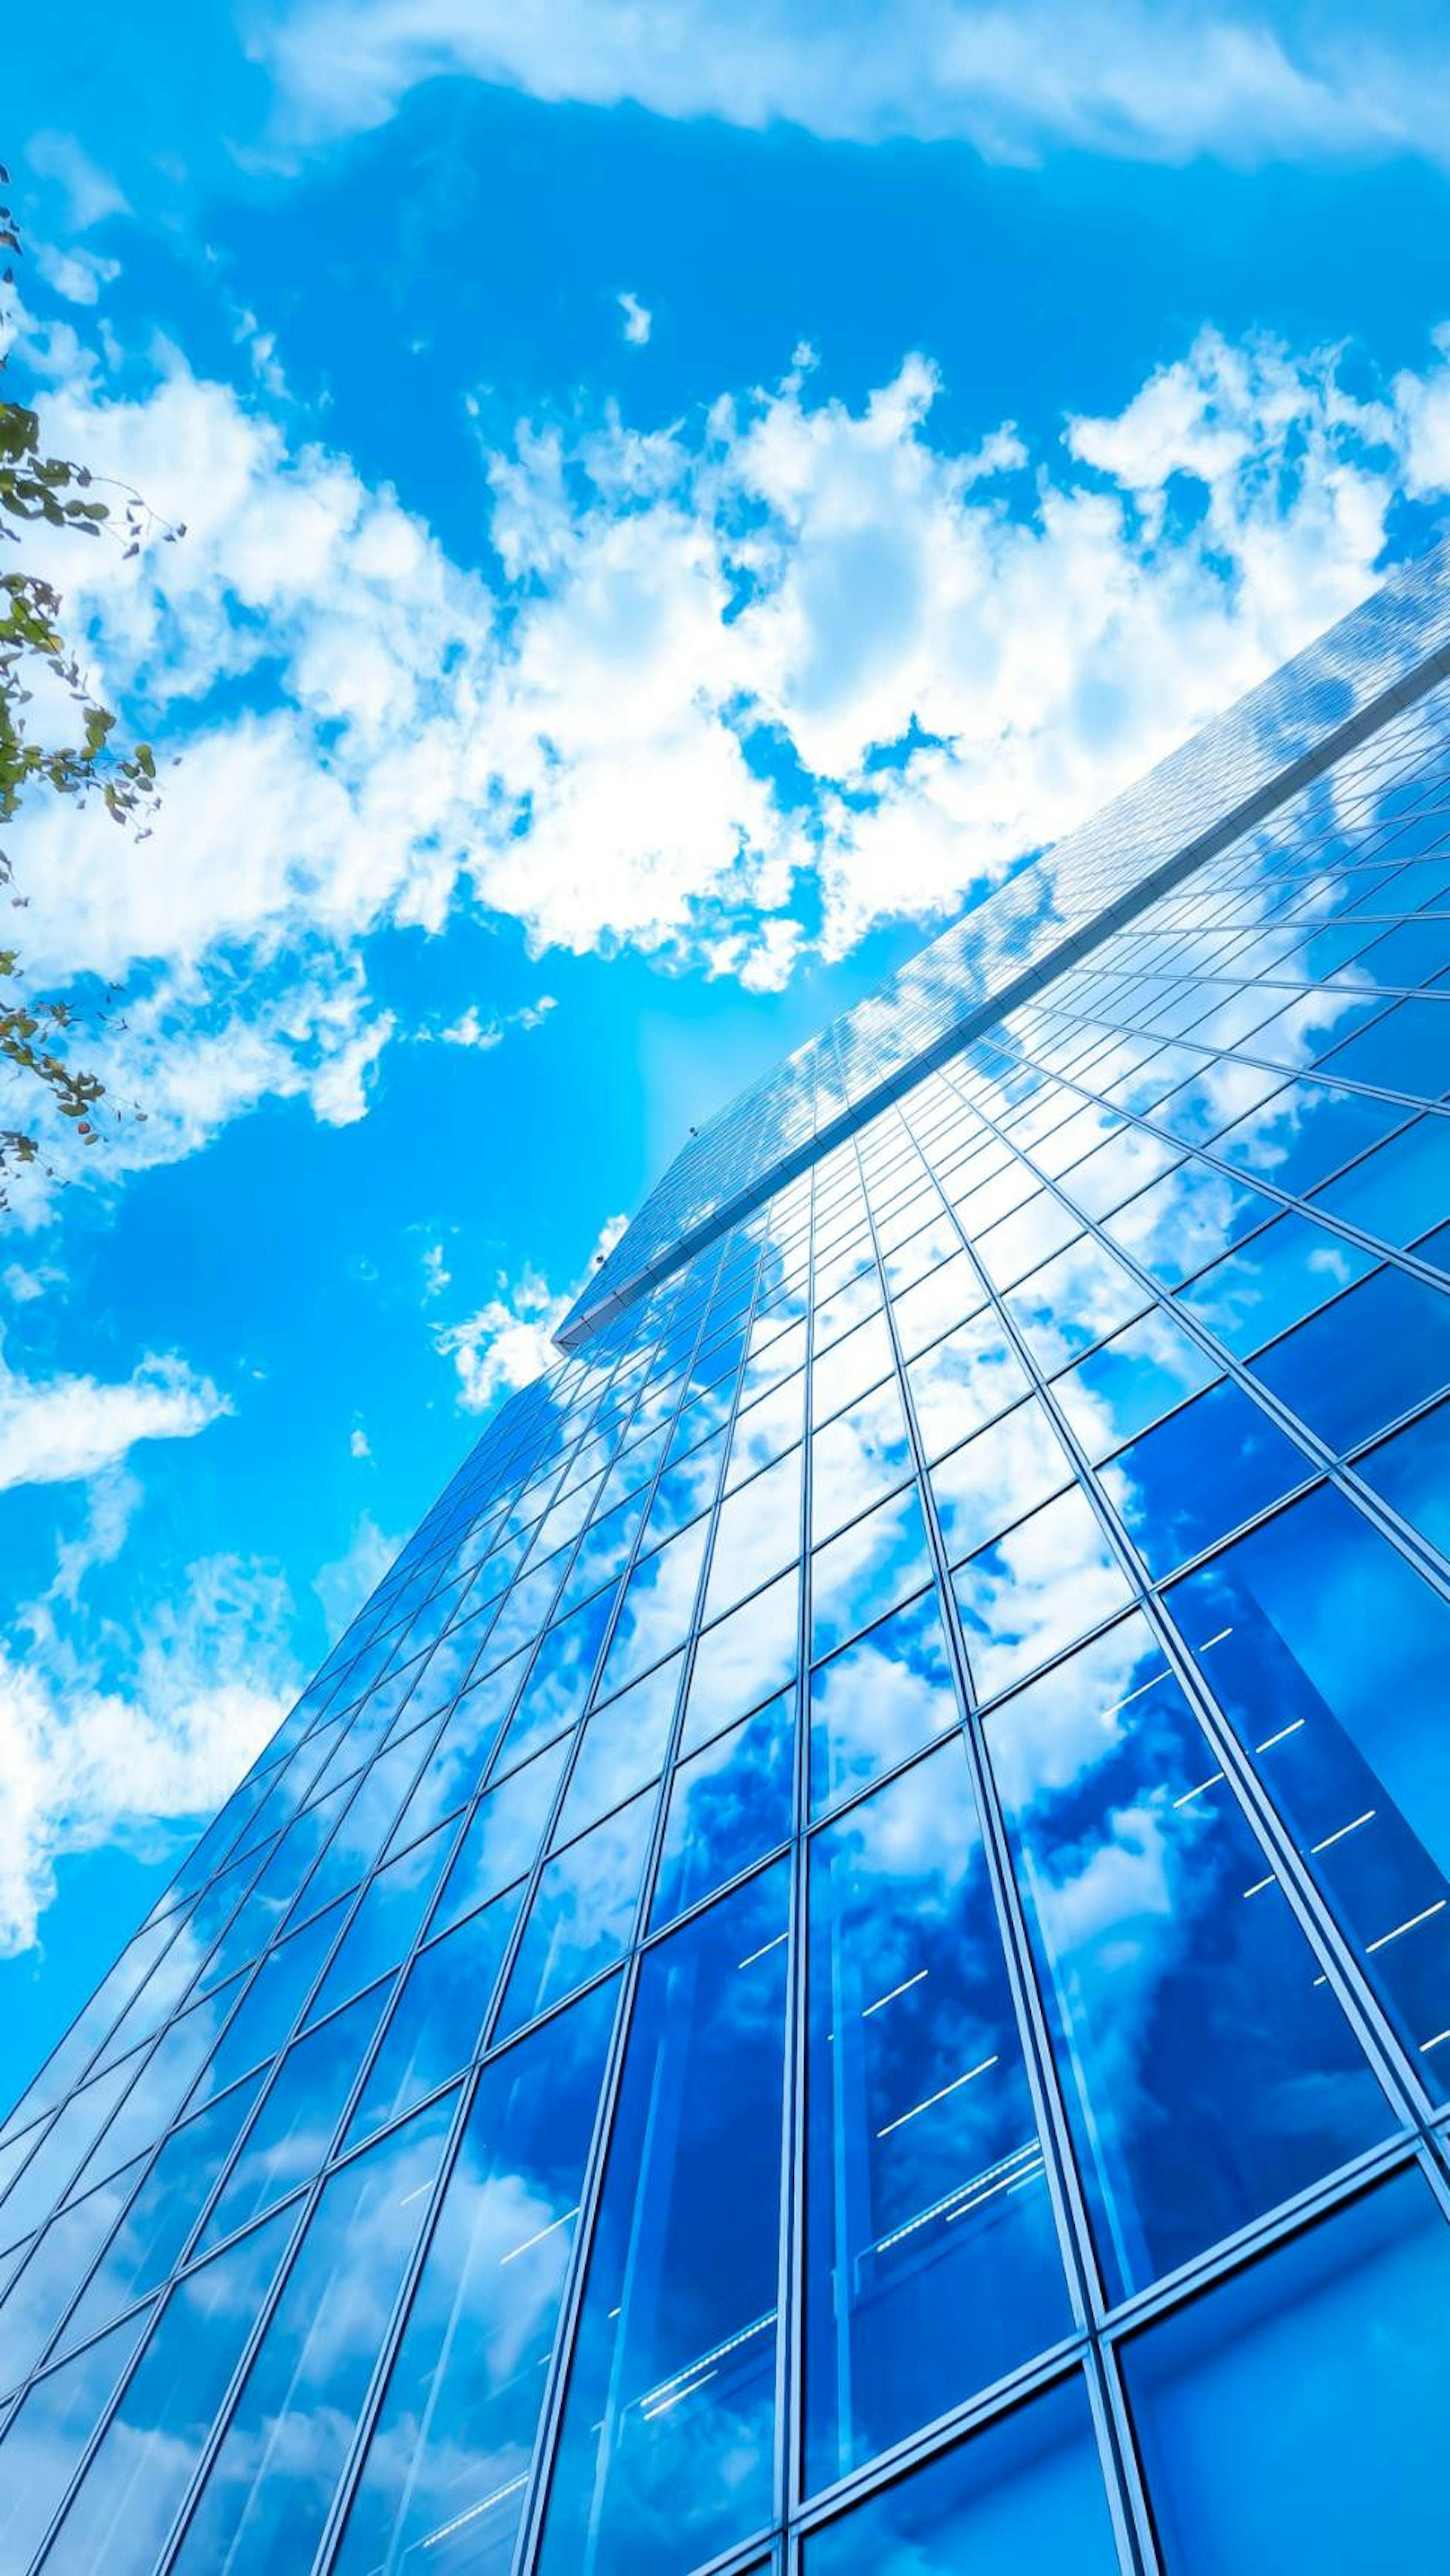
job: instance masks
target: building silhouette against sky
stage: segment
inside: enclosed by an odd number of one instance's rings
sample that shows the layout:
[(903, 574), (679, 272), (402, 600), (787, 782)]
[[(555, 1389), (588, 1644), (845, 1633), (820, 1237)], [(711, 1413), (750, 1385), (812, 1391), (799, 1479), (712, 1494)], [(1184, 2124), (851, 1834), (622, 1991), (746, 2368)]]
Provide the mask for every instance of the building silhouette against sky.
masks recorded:
[(691, 1139), (568, 1319), (558, 1366), (507, 1404), (0, 2133), (0, 2564), (6, 2571), (543, 2570), (546, 2576), (673, 2576), (715, 2566), (805, 2575), (1398, 2569), (1439, 2555), (1450, 2312), (1450, 1122), (1450, 568), (1442, 554), (1396, 579), (1343, 624)]

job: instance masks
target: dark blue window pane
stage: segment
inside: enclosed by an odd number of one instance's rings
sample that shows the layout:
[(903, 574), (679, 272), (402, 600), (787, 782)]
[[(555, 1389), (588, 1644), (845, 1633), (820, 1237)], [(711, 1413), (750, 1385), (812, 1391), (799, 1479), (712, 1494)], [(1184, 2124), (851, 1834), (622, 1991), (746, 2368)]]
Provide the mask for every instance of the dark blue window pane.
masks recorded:
[(1117, 2295), (1140, 2288), (1339, 2166), (1393, 2127), (1391, 2113), (1187, 1701), (1139, 1615), (1004, 1706), (988, 1723), (988, 1737), (1103, 2266)]
[(1450, 2310), (1450, 2236), (1420, 2177), (1412, 2173), (1382, 2188), (1253, 2266), (1126, 2346), (1125, 2371), (1155, 2519), (1172, 2576), (1259, 2576), (1293, 2568), (1345, 2576), (1434, 2565), (1443, 2513), (1445, 2319)]
[(456, 1827), (443, 1827), (379, 1871), (363, 1895), (305, 2017), (313, 2023), (397, 1965), (411, 1947), (444, 1864), (456, 1839)]
[(1441, 1098), (1447, 1086), (1447, 1069), (1450, 1065), (1450, 1001), (1425, 997), (1400, 1002), (1325, 1059), (1325, 1069), (1338, 1077), (1431, 1100)]
[(811, 1846), (807, 2100), (807, 2335), (805, 2469), (808, 2490), (823, 2486), (1055, 2342), (1071, 2322), (1055, 2227), (963, 1749), (951, 1742), (829, 1827)]
[(540, 1877), (499, 2018), (499, 2036), (519, 2027), (617, 1957), (629, 1943), (656, 1801), (652, 1789), (604, 1820), (548, 1862)]
[(814, 1671), (811, 1681), (811, 1801), (816, 1812), (879, 1774), (953, 1725), (958, 1714), (934, 1587)]
[(927, 1584), (932, 1570), (920, 1504), (914, 1487), (907, 1487), (815, 1553), (811, 1561), (811, 1652), (819, 1660)]
[(587, 1723), (552, 1840), (556, 1846), (570, 1840), (658, 1775), (667, 1743), (682, 1670), (682, 1658), (676, 1656), (596, 1711)]
[(1313, 1463), (1238, 1386), (1225, 1382), (1199, 1397), (1109, 1462), (1102, 1471), (1104, 1487), (1155, 1579), (1163, 1576), (1315, 1474)]
[(397, 2003), (349, 2126), (349, 2138), (359, 2139), (468, 2064), (479, 2045), (497, 1975), (513, 1929), (524, 1890), (516, 1886), (417, 1955), (398, 1994)]
[(1356, 1473), (1404, 1519), (1444, 1553), (1450, 1553), (1450, 1405), (1439, 1406), (1356, 1462)]
[(56, 2512), (88, 2442), (151, 2316), (144, 2309), (36, 2383), (22, 2400), (6, 2431), (0, 2451), (0, 2564), (17, 2571), (26, 2568)]
[(934, 2576), (960, 2570), (962, 2576), (1116, 2576), (1119, 2563), (1086, 2392), (1076, 2376), (873, 2496), (862, 2506), (806, 2537), (803, 2553), (804, 2576)]
[(381, 2015), (389, 1988), (381, 1985), (294, 2045), (280, 2063), (271, 2088), (206, 2224), (201, 2244), (213, 2244), (318, 2170), (328, 2154), (337, 2124)]
[(19, 2383), (38, 2362), (79, 2280), (86, 2274), (140, 2178), (140, 2166), (132, 2166), (95, 2189), (57, 2216), (37, 2239), (0, 2300), (0, 2377), (7, 2388)]
[(613, 1983), (602, 1986), (483, 2070), (364, 2464), (337, 2561), (339, 2570), (506, 2568), (524, 2501), (527, 2472), (579, 2209), (584, 2170), (617, 1995)]
[(1273, 1801), (1328, 1896), (1432, 2086), (1443, 2092), (1450, 2066), (1450, 1770), (1445, 1761), (1444, 1676), (1450, 1665), (1450, 1607), (1338, 1493), (1321, 1490), (1232, 1548), (1169, 1595), (1175, 1621)]
[(455, 2104), (451, 2096), (420, 2113), (376, 2148), (343, 2166), (324, 2187), (193, 2509), (174, 2566), (204, 2576), (226, 2566), (307, 2567), (320, 2536), (407, 2262), (422, 2226)]
[(1397, 1269), (1383, 1269), (1261, 1354), (1253, 1363), (1254, 1374), (1333, 1448), (1340, 1449), (1368, 1436), (1450, 1382), (1450, 1296)]
[(1442, 1223), (1450, 1212), (1450, 1118), (1423, 1116), (1318, 1194), (1318, 1205), (1386, 1243), (1402, 1247)]
[(647, 1954), (641, 1974), (555, 2463), (539, 2565), (550, 2576), (673, 2576), (743, 2540), (771, 2520), (788, 1878), (780, 1866), (751, 1881)]
[(991, 1697), (1116, 1610), (1128, 1598), (1129, 1586), (1084, 1495), (1075, 1489), (1058, 1497), (956, 1570), (952, 1581), (966, 1642), (972, 1685), (979, 1701)]
[(1373, 1253), (1296, 1214), (1288, 1213), (1243, 1248), (1202, 1273), (1181, 1292), (1179, 1302), (1236, 1355), (1246, 1355), (1309, 1314), (1374, 1267)]
[(68, 2320), (62, 2342), (74, 2344), (131, 2301), (162, 2283), (181, 2253), (204, 2201), (256, 2097), (263, 2078), (253, 2075), (174, 2134), (163, 2147)]
[(1209, 1385), (1220, 1373), (1219, 1367), (1171, 1317), (1156, 1308), (1057, 1380), (1053, 1391), (1072, 1428), (1094, 1462), (1142, 1430), (1182, 1400)]
[(466, 1830), (430, 1925), (430, 1934), (442, 1933), (528, 1872), (535, 1855), (567, 1755), (567, 1746), (559, 1743), (503, 1779), (480, 1800)]
[(931, 1468), (930, 1478), (949, 1561), (958, 1562), (1038, 1506), (1071, 1480), (1069, 1460), (1043, 1406), (1035, 1399), (1017, 1407)]
[(794, 1695), (787, 1693), (722, 1735), (677, 1768), (673, 1782), (651, 1918), (656, 1927), (693, 1905), (790, 1835), (793, 1803)]
[(584, 1708), (612, 1604), (612, 1595), (603, 1595), (550, 1632), (541, 1645), (510, 1724), (505, 1755), (509, 1769), (572, 1725)]
[(689, 1686), (680, 1748), (683, 1754), (694, 1750), (726, 1725), (776, 1693), (795, 1673), (798, 1653), (799, 1575), (794, 1570), (703, 1635), (697, 1648)]
[(248, 2336), (292, 2234), (296, 2211), (281, 2212), (183, 2280), (174, 2290), (76, 2491), (46, 2563), (70, 2575), (151, 2576)]

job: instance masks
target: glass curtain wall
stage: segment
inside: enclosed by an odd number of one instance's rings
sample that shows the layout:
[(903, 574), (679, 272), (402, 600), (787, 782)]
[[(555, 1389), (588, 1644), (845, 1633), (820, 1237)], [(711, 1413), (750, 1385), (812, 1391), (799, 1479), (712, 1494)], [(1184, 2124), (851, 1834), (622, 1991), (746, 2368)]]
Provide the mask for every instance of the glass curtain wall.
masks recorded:
[(1111, 934), (635, 1300), (504, 1410), (0, 2131), (0, 2565), (17, 2570), (468, 2570), (666, 2576), (706, 2569), (1327, 2571), (1406, 2565), (1433, 2546), (1450, 2294), (1450, 709), (1432, 694)]

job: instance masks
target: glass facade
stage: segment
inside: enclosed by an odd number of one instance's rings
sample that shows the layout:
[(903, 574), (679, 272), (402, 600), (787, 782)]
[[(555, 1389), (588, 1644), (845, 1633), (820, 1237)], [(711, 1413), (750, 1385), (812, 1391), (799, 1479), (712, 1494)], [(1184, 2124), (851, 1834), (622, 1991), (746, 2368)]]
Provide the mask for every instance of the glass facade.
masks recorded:
[(1114, 875), (1106, 830), (1016, 880), (1033, 935), (995, 982), (974, 914), (831, 1043), (860, 1076), (823, 1099), (792, 1129), (777, 1076), (724, 1114), (718, 1170), (691, 1147), (544, 1380), (509, 1401), (0, 2131), (0, 2565), (51, 2570), (543, 2570), (543, 2576), (688, 2576), (691, 2570), (1363, 2571), (1432, 2551), (1450, 2296), (1450, 722), (1438, 568), (1386, 594), (1138, 791), (1138, 837)]

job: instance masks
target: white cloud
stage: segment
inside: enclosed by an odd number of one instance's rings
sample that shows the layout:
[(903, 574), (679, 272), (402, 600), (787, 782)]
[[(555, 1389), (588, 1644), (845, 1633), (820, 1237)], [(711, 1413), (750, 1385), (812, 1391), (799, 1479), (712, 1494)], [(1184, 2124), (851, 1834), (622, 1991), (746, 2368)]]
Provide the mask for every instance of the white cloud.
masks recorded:
[(27, 161), (38, 176), (52, 180), (64, 193), (69, 224), (74, 231), (83, 231), (110, 216), (129, 211), (126, 198), (114, 180), (96, 165), (73, 134), (48, 128), (33, 136), (27, 148)]
[[(558, 1358), (552, 1338), (584, 1282), (557, 1294), (537, 1271), (528, 1266), (513, 1282), (501, 1277), (497, 1294), (464, 1320), (433, 1328), (434, 1345), (440, 1354), (453, 1359), (459, 1382), (458, 1404), (463, 1411), (478, 1413), (489, 1411), (502, 1396), (532, 1383)], [(602, 1228), (584, 1275), (586, 1280), (620, 1238), (628, 1219), (613, 1215)]]
[[(177, 1158), (268, 1097), (296, 1099), (333, 1124), (361, 1117), (397, 1021), (368, 991), (367, 942), (389, 922), (436, 930), (463, 903), (518, 922), (532, 952), (639, 949), (765, 990), (782, 985), (811, 947), (838, 956), (882, 917), (944, 918), (1021, 855), (1060, 835), (1364, 594), (1375, 578), (1397, 502), (1450, 484), (1450, 337), (1373, 401), (1343, 391), (1333, 355), (1204, 334), (1109, 418), (1070, 418), (1062, 441), (1030, 458), (1010, 422), (955, 450), (934, 440), (936, 374), (915, 354), (857, 410), (824, 394), (807, 349), (776, 389), (718, 401), (695, 428), (637, 433), (614, 411), (571, 431), (528, 424), (484, 461), (501, 596), (450, 562), (428, 528), (319, 444), (289, 447), (277, 424), (167, 353), (149, 395), (118, 401), (79, 344), (47, 344), (65, 378), (47, 426), (57, 443), (142, 489), (188, 536), (127, 563), (117, 548), (56, 551), (102, 690), (157, 710), (161, 740), (182, 745), (153, 839), (134, 848), (95, 814), (47, 816), (16, 833), (30, 970), (53, 981), (80, 966), (127, 981), (127, 1011), (99, 1048), (115, 1101), (144, 1100), (149, 1123), (114, 1130), (86, 1177)], [(513, 1015), (474, 1006), (431, 1035), (481, 1049), (542, 1018), (548, 997)]]
[(40, 273), (57, 294), (75, 304), (87, 306), (96, 304), (102, 288), (120, 275), (120, 262), (102, 257), (82, 247), (72, 250), (60, 250), (42, 241), (30, 244), (30, 252)]
[(46, 1380), (25, 1380), (0, 1361), (0, 1488), (86, 1479), (123, 1459), (134, 1445), (142, 1440), (191, 1438), (233, 1408), (208, 1380), (195, 1376), (183, 1360), (174, 1356), (143, 1359), (127, 1383), (105, 1383), (88, 1376), (59, 1376)]
[(372, 1456), (370, 1445), (365, 1429), (359, 1424), (355, 1424), (351, 1431), (349, 1441), (349, 1455), (355, 1460), (370, 1460)]
[[(203, 1814), (217, 1807), (279, 1722), (299, 1680), (285, 1642), (291, 1603), (280, 1575), (249, 1560), (221, 1555), (197, 1562), (178, 1602), (153, 1604), (129, 1639), (108, 1625), (103, 1654), (60, 1639), (44, 1603), (19, 1614), (32, 1633), (26, 1652), (0, 1646), (0, 1955), (29, 1948), (52, 1895), (57, 1858), (119, 1840), (153, 1848), (168, 1822)], [(51, 1597), (73, 1597), (63, 1564)], [(114, 1549), (115, 1531), (91, 1533), (102, 1553)], [(118, 1495), (112, 1506), (125, 1521), (128, 1499)]]
[(522, 12), (503, 0), (297, 0), (274, 11), (253, 42), (278, 83), (280, 124), (292, 139), (314, 140), (382, 124), (412, 87), (435, 76), (462, 73), (550, 100), (637, 104), (664, 117), (714, 117), (750, 129), (785, 120), (831, 138), (871, 141), (900, 135), (967, 141), (990, 160), (1023, 162), (1053, 143), (1116, 157), (1181, 162), (1205, 152), (1238, 164), (1410, 152), (1445, 160), (1450, 80), (1444, 31), (1432, 15), (1390, 34), (1338, 0), (1283, 30), (1260, 9), (1231, 14), (1205, 0), (1163, 12), (1141, 0), (1067, 8), (1061, 0), (1024, 0), (1011, 11), (966, 0), (863, 0), (846, 15), (790, 0), (642, 0), (627, 9), (574, 0)]
[(503, 1015), (481, 1015), (476, 1005), (469, 1005), (457, 1020), (436, 1032), (443, 1043), (480, 1051), (489, 1051), (497, 1047), (512, 1028), (528, 1032), (540, 1027), (557, 1006), (555, 997), (545, 993), (535, 1002)]
[(20, 1263), (10, 1263), (0, 1276), (0, 1284), (14, 1304), (23, 1305), (42, 1299), (50, 1288), (64, 1287), (66, 1278), (65, 1272), (55, 1265), (42, 1263), (28, 1269)]
[(650, 340), (653, 318), (652, 312), (641, 303), (632, 291), (626, 290), (619, 294), (617, 301), (623, 315), (623, 337), (628, 345), (643, 346)]

